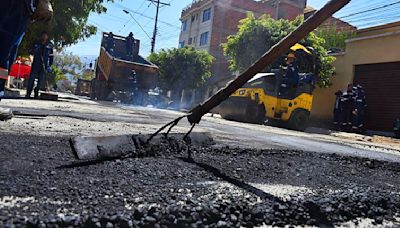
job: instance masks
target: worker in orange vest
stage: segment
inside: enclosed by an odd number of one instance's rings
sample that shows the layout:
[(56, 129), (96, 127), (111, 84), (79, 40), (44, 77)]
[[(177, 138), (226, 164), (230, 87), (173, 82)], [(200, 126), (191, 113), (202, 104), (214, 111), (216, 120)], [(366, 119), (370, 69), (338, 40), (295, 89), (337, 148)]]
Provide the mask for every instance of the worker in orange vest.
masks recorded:
[[(32, 21), (40, 22), (49, 21), (53, 15), (53, 11), (49, 0), (2, 0), (0, 6), (0, 84), (0, 99), (4, 94), (5, 83), (8, 78), (8, 73), (10, 65), (15, 59), (17, 49), (27, 28), (28, 24)], [(0, 120), (10, 119), (12, 116), (12, 112), (8, 109), (0, 108)]]

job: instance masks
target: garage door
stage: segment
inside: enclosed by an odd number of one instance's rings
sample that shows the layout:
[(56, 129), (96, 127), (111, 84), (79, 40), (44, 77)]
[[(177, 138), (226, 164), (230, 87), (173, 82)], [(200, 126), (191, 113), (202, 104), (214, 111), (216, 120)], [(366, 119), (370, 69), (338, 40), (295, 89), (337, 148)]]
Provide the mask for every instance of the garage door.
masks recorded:
[(392, 62), (390, 63), (373, 64), (363, 65), (357, 65), (355, 68), (355, 73), (354, 84), (359, 84), (363, 86), (366, 92), (368, 108), (366, 118), (366, 128), (371, 130), (386, 131), (393, 131), (393, 124), (396, 118), (400, 117), (400, 62)]

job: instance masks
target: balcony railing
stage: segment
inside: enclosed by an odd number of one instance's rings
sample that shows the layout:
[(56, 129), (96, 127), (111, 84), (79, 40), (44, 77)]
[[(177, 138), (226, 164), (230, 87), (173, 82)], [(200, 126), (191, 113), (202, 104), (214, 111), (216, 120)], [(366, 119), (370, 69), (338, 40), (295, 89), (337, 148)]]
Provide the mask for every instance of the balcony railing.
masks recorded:
[(184, 12), (200, 5), (204, 2), (209, 1), (207, 0), (193, 0), (193, 2), (184, 8), (183, 7), (182, 14), (186, 13)]

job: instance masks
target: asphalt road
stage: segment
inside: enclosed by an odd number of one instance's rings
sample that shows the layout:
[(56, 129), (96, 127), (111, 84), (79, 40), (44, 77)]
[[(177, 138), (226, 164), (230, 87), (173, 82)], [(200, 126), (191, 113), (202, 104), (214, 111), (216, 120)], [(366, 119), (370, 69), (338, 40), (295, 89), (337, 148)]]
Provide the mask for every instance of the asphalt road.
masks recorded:
[[(186, 148), (182, 142), (168, 141), (145, 150), (142, 156), (110, 161), (94, 165), (60, 170), (56, 167), (77, 162), (68, 143), (71, 136), (98, 136), (152, 133), (165, 123), (183, 114), (179, 112), (138, 107), (121, 106), (111, 103), (97, 103), (85, 100), (69, 100), (58, 102), (12, 100), (0, 102), (2, 107), (9, 107), (21, 113), (10, 121), (0, 123), (0, 227), (11, 225), (60, 226), (121, 227), (189, 227), (248, 227), (264, 225), (314, 225), (318, 226), (349, 225), (371, 226), (382, 225), (395, 227), (400, 225), (400, 196), (399, 141), (386, 138), (378, 138), (334, 132), (330, 134), (303, 133), (271, 127), (226, 121), (216, 116), (207, 115), (195, 131), (210, 132), (216, 142), (215, 146)], [(189, 129), (189, 125), (184, 120), (173, 131), (183, 133)], [(193, 154), (195, 161), (184, 159), (188, 148)]]
[[(257, 125), (224, 120), (217, 115), (213, 117), (209, 114), (203, 118), (202, 122), (196, 127), (195, 131), (210, 132), (218, 144), (234, 147), (239, 147), (263, 149), (288, 149), (322, 153), (335, 153), (344, 155), (364, 157), (381, 160), (400, 162), (400, 140), (390, 139), (390, 143), (382, 142), (371, 142), (367, 140), (360, 140), (360, 136), (355, 134), (347, 134), (347, 137), (341, 137), (336, 134), (321, 134), (310, 132), (299, 132), (268, 126)], [(104, 103), (100, 104), (85, 100), (80, 101), (58, 102), (34, 101), (4, 101), (2, 105), (24, 113), (43, 114), (52, 117), (41, 119), (30, 125), (37, 125), (38, 134), (48, 134), (54, 132), (59, 121), (51, 118), (67, 118), (75, 119), (71, 130), (69, 124), (60, 124), (61, 130), (55, 134), (105, 135), (133, 133), (151, 133), (164, 124), (184, 114), (180, 112), (141, 107), (124, 106), (111, 103)], [(190, 127), (185, 119), (173, 130), (182, 133), (187, 132)], [(116, 125), (102, 127), (106, 122), (112, 122)], [(26, 128), (23, 124), (17, 128)], [(18, 124), (20, 117), (14, 121)], [(89, 127), (87, 121), (92, 121)]]

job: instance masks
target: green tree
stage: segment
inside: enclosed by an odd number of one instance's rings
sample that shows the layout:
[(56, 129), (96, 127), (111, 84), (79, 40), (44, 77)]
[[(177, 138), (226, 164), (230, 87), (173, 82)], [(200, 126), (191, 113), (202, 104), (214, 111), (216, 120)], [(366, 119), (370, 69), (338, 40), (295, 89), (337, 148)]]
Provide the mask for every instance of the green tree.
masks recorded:
[(95, 73), (94, 70), (88, 69), (85, 70), (84, 69), (80, 76), (81, 79), (86, 80), (91, 80), (95, 77)]
[(55, 55), (54, 60), (54, 67), (60, 70), (63, 75), (72, 75), (75, 80), (81, 77), (84, 66), (79, 56), (75, 55), (71, 53), (60, 52)]
[(72, 54), (73, 53), (66, 53), (62, 52), (60, 53), (56, 53), (55, 57), (54, 58), (54, 63), (49, 74), (47, 74), (47, 86), (50, 87), (54, 86), (58, 81), (62, 80), (66, 80), (68, 79), (68, 75), (72, 76), (75, 80), (81, 77), (82, 77), (82, 73), (81, 73), (84, 67), (84, 65), (81, 61), (80, 57)]
[(46, 86), (50, 88), (54, 86), (59, 81), (63, 80), (67, 80), (67, 78), (65, 74), (58, 68), (54, 66), (51, 67), (51, 72), (46, 75)]
[(175, 48), (164, 50), (164, 49), (157, 53), (152, 53), (147, 59), (160, 67), (160, 87), (164, 90), (173, 90), (178, 91), (184, 89), (192, 89), (200, 87), (211, 75), (210, 68), (214, 59), (210, 54), (205, 51), (196, 49), (192, 47), (187, 47), (183, 48)]
[[(275, 20), (268, 15), (264, 15), (257, 19), (253, 14), (249, 13), (246, 18), (241, 20), (239, 24), (239, 30), (237, 34), (229, 36), (227, 42), (223, 44), (224, 54), (230, 58), (230, 69), (233, 71), (243, 71), (255, 62), (268, 50), (300, 25), (303, 21), (303, 17), (299, 17), (292, 21), (282, 19), (280, 20)], [(324, 46), (325, 40), (314, 33), (310, 33), (308, 37), (300, 41), (299, 43), (307, 47), (311, 47), (315, 50), (316, 56), (316, 64), (318, 80), (317, 84), (321, 87), (328, 87), (330, 84), (330, 78), (334, 72), (334, 68), (332, 64), (335, 58), (327, 54), (327, 51)], [(300, 58), (297, 59), (300, 61), (300, 70), (304, 72), (312, 70), (311, 60), (305, 55), (300, 53)], [(277, 60), (277, 61), (266, 69), (273, 68), (277, 68), (283, 61), (285, 57), (283, 55), (282, 58)]]
[(346, 48), (346, 40), (353, 38), (357, 35), (355, 31), (338, 31), (336, 27), (334, 26), (332, 27), (325, 27), (316, 29), (315, 34), (319, 37), (323, 38), (325, 41), (323, 45), (325, 49), (329, 50), (334, 48), (338, 48), (344, 51)]
[(60, 50), (64, 47), (78, 42), (78, 41), (89, 37), (97, 32), (97, 28), (94, 26), (87, 23), (90, 12), (103, 13), (107, 10), (103, 5), (104, 2), (112, 1), (114, 0), (51, 0), (54, 12), (54, 19), (50, 22), (46, 24), (38, 23), (34, 23), (30, 25), (23, 41), (20, 47), (20, 54), (27, 55), (29, 48), (35, 40), (37, 40), (41, 32), (45, 30), (49, 32), (50, 38), (54, 43), (56, 49)]

